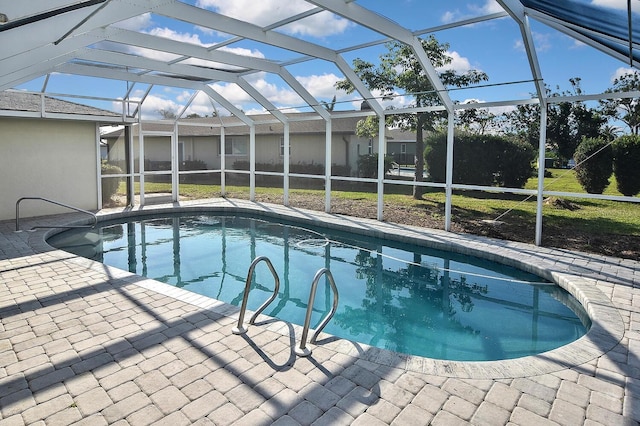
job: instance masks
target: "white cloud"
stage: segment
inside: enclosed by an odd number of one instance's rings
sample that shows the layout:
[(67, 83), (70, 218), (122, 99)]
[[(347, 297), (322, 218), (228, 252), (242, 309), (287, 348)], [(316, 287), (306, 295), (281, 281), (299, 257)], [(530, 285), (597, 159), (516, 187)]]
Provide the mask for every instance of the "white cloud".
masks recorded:
[[(160, 110), (170, 111), (176, 114), (180, 113), (184, 107), (191, 98), (193, 92), (183, 91), (176, 94), (174, 88), (165, 88), (163, 95), (153, 94), (149, 94), (144, 100), (141, 109), (143, 119), (158, 119), (162, 118), (159, 112)], [(192, 102), (183, 115), (184, 116), (195, 113), (201, 116), (211, 116), (213, 111), (213, 107), (208, 97), (204, 92), (200, 92)], [(140, 101), (144, 94), (144, 90), (136, 90), (131, 96), (131, 101)], [(122, 107), (121, 102), (113, 102), (113, 111), (121, 111)]]
[[(299, 107), (306, 106), (301, 99), (295, 92), (289, 89), (280, 87), (274, 84), (268, 82), (262, 78), (259, 78), (250, 83), (277, 108), (282, 111), (290, 112), (297, 111)], [(216, 83), (209, 86), (237, 108), (243, 110), (247, 114), (262, 114), (266, 112), (265, 108), (261, 106), (250, 96), (244, 90), (234, 83)]]
[(316, 98), (331, 98), (335, 95), (338, 95), (335, 84), (341, 78), (332, 73), (319, 75), (301, 76), (295, 78), (306, 88), (309, 93)]
[[(199, 34), (187, 33), (181, 33), (169, 28), (156, 27), (144, 32), (151, 35), (181, 42), (188, 43), (204, 47), (209, 47), (213, 43), (206, 43), (201, 40)], [(132, 46), (127, 50), (134, 54), (161, 61), (171, 61), (181, 57), (175, 54)], [(188, 58), (180, 63), (194, 65), (199, 65), (212, 68), (217, 68), (231, 70), (239, 68), (233, 66), (197, 58)], [(235, 48), (223, 46), (220, 50), (232, 53), (237, 55), (261, 58), (265, 57), (263, 53), (257, 50), (252, 50), (244, 48)]]
[(472, 67), (467, 57), (462, 57), (458, 52), (454, 51), (447, 51), (445, 54), (451, 58), (451, 62), (445, 66), (439, 69), (440, 71), (445, 70), (453, 70), (460, 73), (464, 73), (471, 70)]
[(251, 81), (252, 86), (264, 96), (272, 103), (277, 106), (298, 107), (305, 105), (305, 103), (297, 93), (291, 89), (277, 86), (279, 85), (271, 83), (264, 79), (262, 78)]
[[(544, 52), (549, 51), (552, 47), (551, 39), (551, 35), (537, 32), (532, 32), (534, 43), (537, 52)], [(516, 40), (514, 47), (516, 50), (525, 51), (525, 46), (523, 40)]]
[[(204, 92), (199, 92), (196, 96), (183, 115), (183, 116), (187, 116), (191, 114), (197, 114), (201, 116), (211, 116), (213, 112), (213, 107), (209, 98)], [(189, 92), (185, 92), (176, 99), (186, 104), (193, 94)]]
[(201, 46), (208, 46), (211, 44), (207, 44), (201, 41), (199, 35), (191, 33), (180, 33), (172, 29), (166, 27), (162, 28), (156, 27), (147, 32), (147, 33), (154, 36), (170, 39), (175, 41), (188, 43)]
[[(148, 31), (142, 31), (151, 35), (174, 40), (202, 46), (207, 46), (200, 39), (198, 35), (187, 33), (181, 33), (165, 27), (165, 28), (156, 27)], [(179, 55), (161, 51), (131, 46), (127, 49), (132, 53), (147, 58), (162, 61), (171, 61), (180, 57)]]
[(238, 55), (242, 56), (246, 56), (258, 58), (265, 58), (264, 54), (261, 52), (257, 50), (252, 50), (244, 48), (235, 48), (223, 46), (218, 50), (224, 51)]
[(461, 14), (459, 10), (454, 10), (456, 11), (447, 11), (443, 14), (441, 18), (441, 22), (445, 23), (449, 23), (454, 22), (460, 18), (458, 17), (462, 15)]
[(472, 9), (482, 13), (483, 14), (490, 14), (502, 12), (505, 10), (494, 0), (487, 0), (484, 5), (480, 6), (482, 7), (468, 6)]
[(620, 67), (615, 70), (615, 71), (611, 78), (610, 83), (612, 83), (617, 79), (627, 74), (635, 73), (639, 73), (639, 71), (635, 69), (631, 68), (624, 67)]
[(242, 104), (253, 102), (253, 99), (242, 89), (238, 85), (231, 83), (216, 83), (209, 86), (228, 101), (238, 108), (242, 108)]
[(151, 13), (146, 13), (114, 24), (117, 27), (134, 31), (143, 30), (141, 29), (147, 28), (152, 25)]
[(164, 98), (154, 95), (148, 95), (145, 99), (142, 105), (141, 112), (142, 110), (142, 119), (157, 119), (161, 117), (158, 111), (162, 110), (171, 111), (176, 113), (180, 110), (180, 105), (173, 100)]
[[(223, 15), (255, 24), (261, 26), (265, 26), (307, 11), (314, 7), (303, 0), (263, 0), (259, 2), (252, 0), (236, 0), (232, 1), (220, 0), (199, 0), (195, 3), (201, 7), (212, 9)], [(348, 21), (331, 13), (323, 12), (293, 23), (281, 28), (287, 33), (299, 35), (308, 35), (319, 37), (342, 33), (350, 25)]]
[(351, 25), (349, 21), (328, 12), (321, 12), (296, 22), (283, 27), (283, 28), (287, 33), (299, 35), (308, 35), (316, 37), (323, 37), (331, 35), (344, 33), (345, 30)]
[(445, 23), (449, 23), (484, 15), (502, 12), (505, 10), (494, 0), (486, 0), (485, 3), (479, 6), (471, 4), (467, 5), (467, 11), (462, 11), (458, 9), (447, 11), (441, 16), (441, 22)]

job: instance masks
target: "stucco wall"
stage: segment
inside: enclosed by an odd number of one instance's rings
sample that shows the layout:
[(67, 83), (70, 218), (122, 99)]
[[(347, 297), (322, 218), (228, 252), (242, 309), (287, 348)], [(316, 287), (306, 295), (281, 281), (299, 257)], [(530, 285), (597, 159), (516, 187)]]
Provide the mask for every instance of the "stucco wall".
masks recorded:
[[(184, 160), (199, 160), (204, 161), (208, 169), (219, 169), (221, 165), (219, 136), (181, 136), (178, 141), (183, 145)], [(293, 134), (290, 139), (291, 149), (290, 164), (325, 164), (325, 136), (321, 134)], [(332, 135), (332, 154), (331, 163), (337, 165), (351, 165), (352, 172), (355, 173), (358, 156), (368, 153), (368, 139), (354, 136), (345, 137), (341, 135)], [(281, 139), (282, 135), (275, 134), (271, 135), (256, 135), (256, 163), (282, 163), (284, 159), (280, 154)], [(168, 143), (169, 137), (145, 136), (145, 158), (152, 161), (170, 161), (170, 152)], [(109, 160), (114, 161), (124, 161), (124, 140), (121, 136), (117, 141), (110, 140)], [(236, 161), (248, 161), (250, 156), (226, 154), (226, 169), (232, 169)], [(134, 137), (134, 153), (138, 153), (138, 145)], [(373, 145), (373, 150), (377, 153), (377, 139)], [(243, 135), (246, 140), (248, 145), (249, 135)], [(135, 165), (136, 171), (138, 166), (136, 161)], [(138, 154), (133, 154), (136, 159)]]
[[(0, 220), (15, 219), (15, 204), (18, 199), (25, 196), (40, 196), (88, 210), (97, 210), (96, 157), (96, 137), (95, 124), (90, 122), (16, 118), (0, 118), (0, 192), (2, 199), (0, 206)], [(20, 217), (37, 216), (69, 211), (69, 210), (38, 201), (24, 200), (20, 206)]]

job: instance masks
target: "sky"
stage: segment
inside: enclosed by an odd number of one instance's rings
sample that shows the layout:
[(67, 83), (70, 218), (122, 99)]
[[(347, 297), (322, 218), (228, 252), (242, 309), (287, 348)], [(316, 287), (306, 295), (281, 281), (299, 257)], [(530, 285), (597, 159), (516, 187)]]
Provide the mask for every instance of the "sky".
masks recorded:
[[(460, 103), (471, 100), (488, 101), (528, 99), (535, 90), (529, 65), (519, 29), (513, 19), (508, 17), (432, 33), (440, 43), (446, 43), (451, 63), (448, 67), (463, 72), (473, 69), (485, 72), (489, 79), (482, 87), (451, 92), (452, 98)], [(569, 78), (580, 77), (583, 94), (601, 93), (611, 87), (615, 77), (631, 71), (628, 65), (534, 20), (531, 24), (536, 51), (544, 80), (552, 90), (560, 92), (570, 90)], [(388, 18), (413, 31), (440, 27), (453, 22), (504, 10), (493, 0), (357, 0), (358, 4)], [(330, 13), (320, 13), (278, 29), (277, 31), (337, 50), (375, 40), (381, 40), (385, 37)], [(314, 7), (303, 0), (183, 0), (189, 3), (235, 18), (264, 26)], [(320, 102), (330, 102), (335, 95), (337, 101), (336, 110), (359, 109), (361, 101), (358, 95), (337, 91), (334, 84), (345, 77), (334, 64), (320, 60), (311, 60), (287, 66), (288, 71)], [(229, 35), (154, 14), (146, 14), (117, 24), (123, 28), (208, 47), (229, 39)], [(91, 78), (53, 74), (47, 82), (47, 92), (111, 98), (122, 98), (129, 88), (126, 82), (102, 80), (98, 82)], [(307, 111), (306, 104), (279, 76), (265, 73), (255, 73), (245, 78), (278, 108), (284, 111)], [(193, 91), (167, 87), (153, 87), (143, 106), (143, 118), (156, 118), (159, 110), (178, 111), (192, 99)], [(260, 43), (244, 40), (226, 45), (222, 49), (239, 54), (287, 62), (301, 56)], [(250, 96), (235, 84), (215, 83), (211, 87), (248, 114), (264, 112), (263, 107), (252, 100)], [(93, 47), (166, 60), (174, 59), (173, 55), (105, 42)], [(375, 63), (385, 50), (382, 45), (342, 53), (348, 64), (358, 57)], [(198, 95), (185, 113), (212, 114), (213, 106), (206, 96)], [(627, 0), (575, 0), (613, 9), (626, 9)], [(403, 107), (410, 103), (411, 97), (400, 94), (393, 100), (386, 102), (385, 106)], [(20, 85), (20, 89), (41, 90), (44, 78)], [(132, 98), (140, 97), (148, 88), (144, 85), (135, 85), (132, 92)], [(108, 109), (119, 109), (116, 103), (105, 101), (93, 105)], [(640, 13), (640, 0), (632, 0), (634, 9)], [(183, 63), (200, 64), (198, 60), (191, 59)], [(220, 113), (226, 113), (219, 105), (215, 105)]]

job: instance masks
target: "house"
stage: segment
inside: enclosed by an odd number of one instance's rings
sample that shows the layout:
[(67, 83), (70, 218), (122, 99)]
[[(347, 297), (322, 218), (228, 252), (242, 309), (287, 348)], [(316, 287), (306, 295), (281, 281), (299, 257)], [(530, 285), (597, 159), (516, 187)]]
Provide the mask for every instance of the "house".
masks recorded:
[[(250, 139), (249, 127), (233, 116), (183, 119), (177, 122), (177, 138), (175, 146), (178, 164), (181, 170), (193, 168), (208, 170), (220, 170), (222, 166), (221, 140), (224, 133), (225, 153), (224, 160), (225, 170), (246, 170), (248, 166)], [(326, 161), (326, 122), (313, 113), (287, 113), (289, 120), (290, 159), (289, 163), (293, 172), (309, 174), (323, 174), (322, 167)], [(332, 174), (337, 175), (356, 176), (358, 172), (358, 158), (363, 155), (378, 153), (377, 139), (358, 137), (355, 133), (357, 123), (362, 117), (337, 112), (332, 114), (331, 125), (331, 154)], [(256, 169), (273, 171), (285, 161), (284, 135), (284, 125), (269, 115), (252, 115), (255, 124)], [(145, 171), (157, 171), (170, 170), (172, 140), (176, 138), (172, 124), (154, 123), (142, 123), (143, 149)], [(405, 158), (412, 164), (415, 151), (415, 133), (387, 130), (387, 152), (404, 163)], [(123, 164), (125, 156), (125, 129), (119, 129), (101, 135), (107, 146), (109, 163)], [(140, 131), (140, 126), (134, 125), (133, 132), (135, 168), (138, 168)]]
[[(99, 194), (100, 160), (120, 166), (123, 173), (140, 173), (140, 154), (144, 157), (143, 168), (148, 180), (171, 181), (172, 161), (176, 161), (178, 170), (196, 173), (194, 170), (220, 171), (223, 163), (230, 183), (234, 177), (233, 170), (249, 170), (250, 128), (239, 119), (231, 116), (184, 119), (176, 123), (146, 122), (123, 125), (129, 119), (113, 112), (36, 93), (5, 91), (0, 94), (0, 150), (0, 169), (3, 173), (0, 189), (5, 201), (0, 208), (0, 220), (15, 218), (15, 202), (22, 197), (44, 197), (87, 210), (100, 208)], [(290, 173), (302, 175), (323, 175), (327, 154), (326, 122), (313, 113), (289, 113)], [(378, 140), (359, 137), (355, 134), (356, 124), (363, 117), (352, 113), (333, 112), (331, 122), (331, 171), (334, 176), (358, 176), (358, 157), (378, 152)], [(250, 115), (255, 122), (256, 171), (282, 172), (285, 156), (285, 126), (270, 115)], [(387, 152), (400, 160), (413, 156), (413, 135), (387, 129)], [(21, 206), (21, 217), (51, 214), (68, 211), (64, 208), (38, 201), (26, 201)], [(126, 161), (129, 152), (133, 153), (134, 170), (127, 172)], [(125, 134), (132, 133), (133, 149), (125, 149)], [(26, 158), (25, 163), (15, 162), (14, 158)], [(225, 142), (223, 158), (221, 144), (223, 136)]]
[(399, 129), (389, 129), (387, 132), (387, 155), (392, 156), (395, 162), (401, 165), (413, 165), (415, 161), (416, 149), (415, 151), (416, 143), (416, 133)]
[[(121, 119), (118, 115), (108, 111), (37, 94), (12, 91), (0, 92), (0, 168), (2, 175), (0, 186), (3, 201), (0, 205), (0, 220), (15, 218), (16, 201), (23, 197), (43, 197), (88, 210), (95, 210), (98, 206), (98, 154), (96, 142), (100, 123)], [(25, 201), (20, 208), (20, 217), (51, 214), (68, 211), (64, 208), (39, 201)]]

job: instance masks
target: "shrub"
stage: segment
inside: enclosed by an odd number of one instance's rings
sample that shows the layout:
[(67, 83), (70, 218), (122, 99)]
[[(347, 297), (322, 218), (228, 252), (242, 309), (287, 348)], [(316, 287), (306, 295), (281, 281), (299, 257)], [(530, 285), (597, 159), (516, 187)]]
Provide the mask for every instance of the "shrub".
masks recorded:
[[(107, 178), (102, 178), (102, 203), (108, 203), (113, 195), (118, 191), (119, 185), (122, 179), (118, 177), (111, 177)], [(113, 174), (121, 174), (123, 173), (121, 168), (112, 164), (110, 164), (105, 161), (101, 162), (101, 173), (103, 176)]]
[(350, 176), (351, 170), (350, 166), (348, 165), (341, 165), (333, 164), (332, 167), (332, 175), (335, 176)]
[(197, 170), (206, 170), (207, 166), (205, 162), (201, 160), (186, 160), (181, 162), (180, 166), (180, 170), (190, 171)]
[(574, 156), (577, 165), (575, 169), (577, 179), (580, 184), (587, 193), (596, 194), (602, 194), (609, 183), (609, 179), (612, 174), (613, 156), (613, 148), (608, 142), (601, 138), (584, 138), (575, 151)]
[[(378, 174), (378, 152), (373, 154), (361, 155), (358, 159), (358, 164), (357, 162), (360, 177), (369, 178), (377, 178)], [(384, 166), (385, 174), (391, 169), (393, 161), (393, 157), (387, 154), (384, 159)]]
[(626, 196), (634, 196), (640, 193), (640, 173), (637, 168), (640, 164), (640, 136), (636, 135), (626, 135), (616, 139), (613, 143), (613, 169), (617, 183), (617, 188), (619, 192)]
[[(529, 144), (513, 139), (492, 135), (477, 135), (462, 133), (454, 136), (454, 154), (453, 183), (459, 183), (490, 186), (495, 185), (514, 187), (523, 187), (533, 170), (531, 163), (536, 154)], [(426, 142), (425, 159), (429, 173), (433, 180), (437, 182), (444, 182), (446, 178), (446, 147), (447, 135), (441, 133), (428, 138)]]
[(494, 177), (495, 183), (501, 186), (513, 188), (523, 188), (527, 181), (532, 176), (533, 170), (532, 162), (535, 157), (535, 152), (529, 143), (521, 140), (497, 137), (493, 137), (494, 142), (499, 150), (497, 161), (498, 170)]

